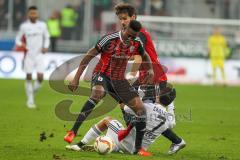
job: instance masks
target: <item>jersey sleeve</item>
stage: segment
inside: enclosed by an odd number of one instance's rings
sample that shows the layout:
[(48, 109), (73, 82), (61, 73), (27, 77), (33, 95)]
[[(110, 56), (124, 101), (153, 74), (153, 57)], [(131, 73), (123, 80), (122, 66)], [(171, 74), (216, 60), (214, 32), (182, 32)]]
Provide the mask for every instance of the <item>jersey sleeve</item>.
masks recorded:
[(141, 32), (139, 33), (139, 37), (143, 44), (143, 47), (145, 47), (147, 40), (147, 38), (145, 34)]
[(22, 46), (22, 38), (24, 35), (24, 27), (23, 23), (20, 27), (20, 28), (17, 34), (15, 42), (17, 46)]
[(139, 54), (142, 56), (143, 56), (145, 51), (143, 46), (141, 44), (138, 49)]
[(104, 47), (107, 43), (109, 39), (108, 40), (107, 35), (103, 36), (96, 44), (95, 47), (100, 54), (102, 52)]
[(138, 37), (137, 36), (136, 40), (139, 44), (136, 51), (135, 50), (135, 55), (139, 55), (143, 56), (145, 52), (145, 50), (143, 45), (144, 45), (140, 38)]

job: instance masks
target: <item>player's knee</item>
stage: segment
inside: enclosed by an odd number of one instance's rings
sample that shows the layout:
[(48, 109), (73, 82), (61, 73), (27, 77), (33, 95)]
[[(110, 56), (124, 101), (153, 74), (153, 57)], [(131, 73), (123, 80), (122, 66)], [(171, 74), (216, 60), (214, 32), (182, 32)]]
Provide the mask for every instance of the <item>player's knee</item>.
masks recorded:
[(112, 120), (112, 117), (110, 116), (108, 116), (103, 119), (106, 125), (107, 124)]
[(95, 85), (92, 89), (91, 99), (96, 100), (94, 101), (99, 102), (105, 95), (106, 94), (104, 89), (101, 85), (101, 87), (95, 87)]
[(43, 80), (43, 74), (37, 74), (37, 80), (41, 83)]
[(106, 117), (99, 122), (96, 126), (97, 126), (99, 130), (103, 132), (104, 131), (107, 129), (109, 124), (112, 119), (110, 116), (108, 116)]
[(27, 74), (26, 76), (26, 80), (32, 80), (32, 74)]
[(121, 109), (124, 109), (125, 104), (124, 103), (120, 103), (119, 105)]
[(145, 115), (145, 110), (142, 102), (139, 97), (137, 97), (135, 98), (129, 102), (129, 106), (133, 109), (135, 113), (139, 116)]
[(112, 119), (112, 117), (108, 116), (106, 117), (103, 119), (102, 119), (100, 123), (105, 126), (107, 127), (110, 122)]
[(131, 102), (130, 100), (130, 104), (129, 102), (130, 106), (132, 106), (137, 109), (143, 109), (144, 107), (143, 108), (143, 103), (140, 99), (139, 97), (135, 97)]

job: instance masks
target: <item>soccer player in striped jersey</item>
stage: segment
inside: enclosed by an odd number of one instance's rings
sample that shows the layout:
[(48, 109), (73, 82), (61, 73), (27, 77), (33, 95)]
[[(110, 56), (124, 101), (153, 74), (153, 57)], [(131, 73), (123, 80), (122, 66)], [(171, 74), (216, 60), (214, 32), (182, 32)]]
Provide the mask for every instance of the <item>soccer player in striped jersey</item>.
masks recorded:
[[(161, 89), (162, 90), (167, 87), (167, 77), (163, 68), (158, 59), (158, 56), (153, 43), (151, 36), (146, 29), (142, 27), (138, 35), (143, 43), (144, 49), (151, 59), (154, 72), (154, 83), (152, 84), (146, 84), (145, 78), (147, 74), (147, 66), (143, 63), (140, 68), (140, 71), (139, 78), (134, 84), (134, 86), (139, 86), (144, 85), (143, 90), (145, 91), (145, 95), (142, 100), (147, 102), (151, 102), (154, 103), (156, 99), (156, 95), (155, 90), (156, 87)], [(123, 29), (125, 29), (129, 22), (137, 18), (136, 11), (136, 9), (131, 5), (127, 3), (120, 3), (115, 6), (115, 12), (118, 17), (120, 24)], [(164, 132), (163, 133), (164, 138), (165, 137), (171, 141), (175, 139), (174, 134), (172, 134), (172, 131), (173, 130), (169, 129)], [(173, 115), (174, 115), (174, 118), (172, 122), (174, 127), (175, 125), (174, 104), (173, 102), (167, 106), (167, 110)], [(136, 74), (137, 73), (132, 73), (133, 78)], [(125, 105), (121, 104), (122, 108)]]
[[(89, 50), (86, 55), (82, 60), (80, 64), (74, 79), (70, 82), (69, 87), (72, 91), (76, 90), (78, 86), (80, 77), (89, 62), (96, 56), (100, 53), (103, 64), (100, 69), (99, 73), (94, 75), (92, 82), (92, 92), (90, 97), (83, 107), (80, 114), (77, 119), (73, 127), (67, 134), (64, 138), (65, 141), (71, 143), (73, 139), (76, 135), (78, 129), (81, 124), (91, 112), (97, 103), (105, 96), (106, 92), (110, 94), (117, 102), (127, 104), (133, 109), (137, 116), (142, 117), (143, 120), (145, 116), (145, 110), (142, 102), (136, 91), (129, 83), (125, 78), (124, 74), (126, 69), (127, 64), (130, 57), (141, 57), (147, 56), (146, 58), (149, 64), (149, 75), (150, 79), (153, 75), (152, 67), (147, 55), (145, 53), (142, 44), (140, 40), (137, 36), (141, 28), (141, 24), (137, 20), (132, 20), (129, 24), (125, 30), (118, 31), (108, 35), (103, 36), (98, 42), (95, 47)], [(136, 129), (135, 153), (137, 154), (141, 148), (142, 140), (145, 131), (146, 123), (145, 121), (137, 121), (134, 125)]]
[[(149, 85), (144, 89), (148, 92), (146, 92), (146, 96), (143, 99), (143, 100), (155, 102), (155, 85), (161, 89), (165, 89), (167, 82), (167, 77), (164, 71), (162, 66), (158, 60), (158, 57), (154, 46), (150, 35), (144, 28), (142, 28), (139, 33), (139, 37), (143, 43), (144, 48), (146, 52), (149, 56), (151, 60), (153, 65), (154, 75), (154, 83), (155, 84)], [(122, 3), (115, 6), (115, 12), (119, 19), (122, 29), (125, 30), (131, 20), (135, 20), (136, 18), (136, 9), (132, 6), (126, 3)], [(147, 65), (142, 65), (140, 69), (140, 77), (138, 81), (133, 85), (139, 85), (144, 84), (146, 83), (146, 79), (148, 72)], [(101, 67), (104, 63), (103, 59), (101, 58), (99, 62), (96, 66), (93, 75), (93, 77), (99, 73), (101, 69)], [(162, 134), (171, 141), (175, 138), (173, 136), (172, 138), (171, 130), (167, 130)], [(169, 112), (171, 112), (174, 116), (174, 106), (172, 102), (167, 108)], [(80, 127), (81, 121), (75, 124), (79, 124), (80, 125), (75, 125), (74, 129), (76, 133), (79, 127)], [(124, 104), (124, 103), (120, 104), (123, 108)], [(137, 75), (134, 72), (132, 76), (133, 76)], [(174, 119), (174, 125), (175, 123), (175, 117)]]

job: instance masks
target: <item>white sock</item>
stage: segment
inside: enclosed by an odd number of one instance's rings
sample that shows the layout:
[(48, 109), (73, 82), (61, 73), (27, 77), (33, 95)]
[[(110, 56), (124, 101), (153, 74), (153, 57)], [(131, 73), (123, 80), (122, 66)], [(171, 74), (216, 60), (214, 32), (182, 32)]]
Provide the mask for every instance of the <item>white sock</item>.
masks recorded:
[(27, 93), (28, 102), (33, 103), (34, 103), (34, 101), (33, 88), (32, 81), (30, 80), (26, 80), (25, 85), (26, 95)]
[(81, 141), (82, 143), (87, 144), (88, 144), (94, 140), (99, 136), (101, 135), (101, 132), (96, 125), (91, 128), (89, 130), (85, 135)]
[(42, 84), (42, 83), (37, 80), (35, 80), (33, 87), (34, 92), (36, 92), (41, 88)]

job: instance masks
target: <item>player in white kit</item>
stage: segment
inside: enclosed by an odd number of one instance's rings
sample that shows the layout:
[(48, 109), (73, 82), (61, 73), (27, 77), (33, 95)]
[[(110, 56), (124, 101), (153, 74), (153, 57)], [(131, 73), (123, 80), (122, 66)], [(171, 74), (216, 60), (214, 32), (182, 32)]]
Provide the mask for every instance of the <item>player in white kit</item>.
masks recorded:
[[(159, 97), (160, 104), (156, 103), (144, 103), (144, 107), (146, 110), (147, 119), (146, 126), (146, 132), (145, 132), (142, 144), (142, 148), (139, 154), (143, 153), (142, 157), (143, 156), (150, 156), (149, 152), (145, 152), (154, 141), (165, 131), (172, 128), (175, 123), (175, 120), (173, 120), (173, 115), (166, 110), (166, 106), (167, 106), (174, 100), (175, 96), (175, 91), (176, 90), (172, 89), (163, 95)], [(90, 143), (94, 140), (99, 136), (100, 136), (103, 131), (107, 130), (106, 136), (110, 137), (113, 141), (115, 145), (113, 151), (117, 152), (121, 151), (121, 152), (133, 154), (134, 150), (135, 133), (136, 134), (135, 128), (131, 128), (127, 136), (123, 138), (119, 138), (119, 132), (125, 129), (121, 123), (117, 120), (115, 120), (110, 117), (106, 117), (101, 121), (90, 129), (79, 143), (75, 145), (69, 145), (65, 147), (68, 149), (77, 151), (84, 150), (84, 146)], [(173, 154), (177, 152), (181, 149), (185, 147), (186, 144), (184, 140), (175, 135), (176, 139), (172, 142), (173, 144), (168, 153)], [(124, 106), (125, 115), (129, 114), (128, 118), (133, 118), (137, 116), (133, 117), (134, 113), (128, 106)], [(133, 119), (129, 120), (134, 121)], [(126, 122), (127, 121), (125, 117)]]
[[(16, 42), (17, 46), (22, 47), (24, 47), (26, 50), (23, 63), (23, 69), (26, 73), (26, 77), (25, 88), (27, 96), (27, 106), (30, 108), (35, 108), (36, 106), (34, 100), (34, 93), (40, 89), (43, 79), (45, 67), (45, 63), (44, 58), (45, 54), (48, 50), (50, 42), (49, 38), (49, 34), (47, 29), (47, 25), (43, 22), (38, 20), (38, 10), (36, 6), (32, 6), (28, 8), (28, 20), (25, 22), (21, 24), (20, 29), (18, 33), (16, 38)], [(37, 73), (37, 80), (32, 85), (32, 74), (35, 70)], [(23, 36), (25, 38), (25, 42), (22, 41)]]

